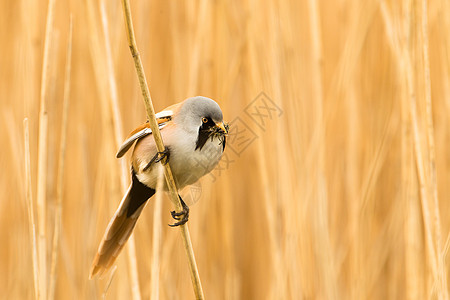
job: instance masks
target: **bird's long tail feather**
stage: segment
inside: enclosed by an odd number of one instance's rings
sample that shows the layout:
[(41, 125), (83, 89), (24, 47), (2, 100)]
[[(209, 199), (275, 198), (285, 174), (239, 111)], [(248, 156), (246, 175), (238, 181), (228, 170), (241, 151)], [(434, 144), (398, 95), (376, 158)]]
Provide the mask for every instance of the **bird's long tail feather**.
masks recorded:
[(138, 181), (134, 173), (133, 174), (133, 182), (123, 198), (118, 208), (108, 226), (100, 244), (92, 265), (89, 278), (91, 278), (97, 274), (101, 275), (110, 268), (120, 253), (123, 247), (130, 236), (145, 205), (143, 205), (156, 191), (145, 186)]

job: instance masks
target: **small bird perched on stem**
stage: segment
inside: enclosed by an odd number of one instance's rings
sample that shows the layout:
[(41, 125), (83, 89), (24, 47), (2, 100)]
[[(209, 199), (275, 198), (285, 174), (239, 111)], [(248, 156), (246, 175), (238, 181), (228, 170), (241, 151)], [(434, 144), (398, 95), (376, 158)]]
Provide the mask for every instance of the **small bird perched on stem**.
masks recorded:
[[(224, 123), (222, 112), (219, 106), (214, 100), (200, 96), (189, 98), (182, 102), (169, 107), (155, 115), (165, 146), (164, 152), (158, 152), (148, 122), (133, 131), (121, 146), (116, 156), (120, 158), (135, 144), (131, 161), (131, 172), (132, 182), (110, 222), (103, 237), (93, 262), (90, 274), (90, 279), (98, 273), (102, 274), (111, 267), (131, 234), (147, 200), (155, 194), (158, 177), (158, 172), (155, 166), (158, 162), (169, 163), (177, 186), (180, 190), (186, 186), (194, 183), (203, 176), (209, 173), (217, 164), (221, 158), (225, 147), (228, 130), (228, 125)], [(179, 196), (184, 211), (178, 212), (172, 211), (171, 215), (176, 221), (172, 226), (177, 226), (187, 223), (189, 216), (189, 208)], [(167, 190), (166, 184), (163, 189)]]

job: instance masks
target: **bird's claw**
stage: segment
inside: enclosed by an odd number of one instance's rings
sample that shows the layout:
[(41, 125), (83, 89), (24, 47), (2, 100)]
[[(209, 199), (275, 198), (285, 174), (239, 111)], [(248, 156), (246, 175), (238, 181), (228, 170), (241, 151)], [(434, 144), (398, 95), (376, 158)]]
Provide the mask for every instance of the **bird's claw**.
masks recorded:
[[(157, 152), (153, 157), (147, 164), (143, 169), (143, 171), (146, 171), (153, 163), (157, 163), (162, 161), (163, 165), (165, 165), (168, 163), (170, 155), (170, 152), (168, 147), (165, 147), (164, 151), (160, 152)], [(163, 159), (166, 158), (165, 160)]]
[(189, 210), (184, 210), (180, 212), (171, 211), (171, 214), (174, 219), (178, 221), (173, 224), (169, 224), (170, 227), (174, 227), (179, 226), (184, 224), (188, 221), (189, 217)]
[[(170, 154), (169, 148), (165, 147), (164, 151), (161, 152), (157, 152), (156, 156), (158, 157), (155, 159), (155, 163), (157, 163), (161, 161), (163, 161), (163, 165), (165, 165), (167, 164), (169, 160)], [(166, 159), (164, 162), (163, 159), (166, 158)]]
[(182, 206), (183, 210), (179, 212), (173, 211), (171, 211), (171, 215), (173, 219), (179, 221), (173, 224), (169, 224), (170, 227), (174, 227), (179, 226), (184, 224), (188, 221), (189, 217), (189, 208), (179, 196)]

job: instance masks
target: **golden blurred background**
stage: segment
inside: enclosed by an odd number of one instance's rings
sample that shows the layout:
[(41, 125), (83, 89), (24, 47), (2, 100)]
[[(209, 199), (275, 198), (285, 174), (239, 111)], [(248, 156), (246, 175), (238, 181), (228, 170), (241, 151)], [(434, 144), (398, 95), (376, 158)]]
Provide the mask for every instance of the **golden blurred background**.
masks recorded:
[[(450, 3), (444, 0), (428, 1), (349, 0), (329, 1), (131, 1), (136, 37), (156, 111), (196, 94), (216, 99), (232, 127), (224, 157), (218, 168), (184, 193), (193, 198), (189, 226), (206, 299), (448, 299), (448, 257), (450, 217)], [(104, 231), (128, 184), (128, 157), (121, 160), (114, 158), (119, 145), (128, 133), (147, 119), (133, 63), (127, 43), (121, 1), (0, 1), (0, 97), (1, 101), (0, 208), (0, 299), (35, 299), (38, 291), (42, 299), (194, 299), (187, 261), (178, 229), (169, 228), (171, 204), (165, 196), (159, 215), (153, 200), (147, 205), (135, 229), (134, 249), (123, 251), (117, 261), (117, 268), (102, 278), (88, 279), (90, 265)], [(28, 118), (30, 151), (26, 151), (23, 118)], [(64, 98), (68, 101), (67, 131), (64, 125)], [(30, 177), (26, 176), (26, 153), (30, 154)], [(35, 244), (32, 237), (33, 227), (37, 235)], [(161, 229), (161, 240), (153, 236)], [(59, 210), (62, 226), (57, 228)], [(53, 248), (55, 232), (59, 239)]]

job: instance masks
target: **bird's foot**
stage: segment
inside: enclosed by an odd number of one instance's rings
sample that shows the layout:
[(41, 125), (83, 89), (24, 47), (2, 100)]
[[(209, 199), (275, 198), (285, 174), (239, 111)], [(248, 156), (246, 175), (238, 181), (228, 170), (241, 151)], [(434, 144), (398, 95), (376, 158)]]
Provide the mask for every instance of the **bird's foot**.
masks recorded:
[(168, 147), (165, 147), (164, 151), (160, 152), (157, 152), (153, 157), (147, 164), (143, 169), (143, 171), (146, 171), (153, 163), (157, 163), (162, 161), (163, 165), (167, 164), (169, 160), (170, 155), (170, 151)]
[(179, 221), (173, 224), (169, 224), (169, 226), (174, 227), (179, 226), (184, 224), (188, 221), (189, 217), (189, 208), (185, 203), (179, 195), (179, 198), (182, 205), (183, 210), (179, 212), (173, 211), (171, 211), (171, 215), (174, 219)]

